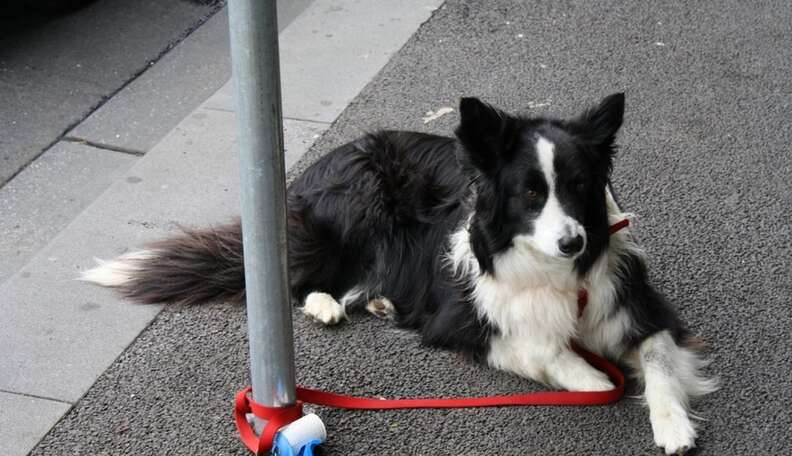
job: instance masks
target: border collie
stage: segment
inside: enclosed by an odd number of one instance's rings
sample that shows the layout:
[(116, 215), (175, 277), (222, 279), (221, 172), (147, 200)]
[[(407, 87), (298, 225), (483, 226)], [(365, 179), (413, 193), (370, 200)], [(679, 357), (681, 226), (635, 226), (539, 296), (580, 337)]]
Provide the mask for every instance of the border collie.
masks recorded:
[[(609, 226), (627, 216), (618, 206), (608, 186), (617, 132), (623, 122), (624, 94), (613, 94), (575, 119), (563, 120), (512, 116), (473, 97), (460, 100), (460, 121), (453, 138), (412, 132), (380, 131), (339, 147), (310, 166), (287, 190), (290, 288), (306, 315), (326, 325), (335, 324), (359, 308), (417, 331), (425, 344), (464, 352), (489, 365), (558, 388), (575, 391), (609, 390), (613, 386), (607, 376), (590, 366), (569, 347), (573, 337), (588, 350), (631, 366), (643, 382), (655, 443), (669, 454), (680, 454), (695, 446), (696, 430), (691, 420), (690, 399), (716, 390), (716, 382), (699, 372), (705, 363), (674, 309), (649, 282), (645, 258), (628, 228), (609, 236)], [(235, 223), (214, 229), (189, 231), (86, 271), (82, 279), (119, 290), (123, 296), (142, 303), (169, 302), (199, 303), (211, 300), (241, 300), (245, 292), (240, 223)], [(580, 288), (588, 291), (588, 304), (579, 318), (577, 299)]]

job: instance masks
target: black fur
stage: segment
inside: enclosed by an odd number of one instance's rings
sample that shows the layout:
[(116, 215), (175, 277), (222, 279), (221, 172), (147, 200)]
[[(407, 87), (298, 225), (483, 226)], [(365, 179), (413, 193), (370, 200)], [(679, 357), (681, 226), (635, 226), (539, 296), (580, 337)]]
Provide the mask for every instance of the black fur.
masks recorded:
[(414, 133), (385, 131), (372, 134), (335, 150), (318, 161), (293, 183), (288, 191), (291, 287), (299, 300), (312, 291), (328, 292), (338, 300), (354, 286), (364, 288), (369, 296), (385, 296), (395, 305), (400, 325), (421, 331), (425, 343), (480, 354), (492, 329), (476, 317), (466, 290), (452, 274), (445, 261), (449, 234), (458, 227), (469, 212), (466, 203), (470, 196), (468, 180), (457, 164), (454, 153), (456, 143), (450, 138)]
[(655, 289), (649, 282), (647, 267), (642, 258), (632, 254), (627, 254), (622, 259), (619, 275), (623, 277), (622, 286), (619, 291), (620, 304), (627, 310), (633, 323), (625, 341), (628, 346), (636, 346), (648, 337), (662, 330), (669, 330), (671, 334), (678, 343), (685, 342), (689, 334), (676, 313), (660, 292)]

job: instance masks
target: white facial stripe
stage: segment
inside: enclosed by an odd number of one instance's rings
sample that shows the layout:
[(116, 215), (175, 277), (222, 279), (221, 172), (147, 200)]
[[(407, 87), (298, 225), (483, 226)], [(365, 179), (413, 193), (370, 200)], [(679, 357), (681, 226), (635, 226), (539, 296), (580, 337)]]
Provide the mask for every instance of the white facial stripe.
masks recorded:
[(537, 142), (536, 147), (540, 164), (544, 175), (548, 185), (548, 194), (554, 196), (555, 196), (555, 180), (556, 176), (554, 166), (554, 144), (550, 142), (545, 138), (540, 136)]
[(554, 255), (558, 252), (558, 243), (559, 239), (567, 235), (570, 219), (569, 217), (565, 215), (554, 193), (549, 193), (548, 198), (542, 211), (539, 217), (535, 220), (535, 224), (533, 236), (540, 249), (549, 254)]
[(568, 236), (581, 235), (585, 237), (585, 232), (582, 226), (564, 212), (557, 195), (555, 186), (556, 172), (554, 165), (555, 145), (545, 138), (540, 136), (536, 144), (538, 159), (548, 187), (547, 200), (539, 216), (535, 221), (533, 239), (535, 246), (548, 255), (555, 256), (560, 254), (558, 243), (561, 238)]

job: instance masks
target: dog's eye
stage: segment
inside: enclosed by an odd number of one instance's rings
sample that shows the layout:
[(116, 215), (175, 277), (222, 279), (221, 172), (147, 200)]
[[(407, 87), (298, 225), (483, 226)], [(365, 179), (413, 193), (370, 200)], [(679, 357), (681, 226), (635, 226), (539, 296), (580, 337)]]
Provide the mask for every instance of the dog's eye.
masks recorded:
[(573, 182), (573, 188), (578, 192), (583, 192), (586, 188), (586, 181), (581, 179)]
[(536, 190), (530, 189), (525, 192), (525, 197), (530, 200), (532, 200), (536, 199), (539, 195), (539, 194)]

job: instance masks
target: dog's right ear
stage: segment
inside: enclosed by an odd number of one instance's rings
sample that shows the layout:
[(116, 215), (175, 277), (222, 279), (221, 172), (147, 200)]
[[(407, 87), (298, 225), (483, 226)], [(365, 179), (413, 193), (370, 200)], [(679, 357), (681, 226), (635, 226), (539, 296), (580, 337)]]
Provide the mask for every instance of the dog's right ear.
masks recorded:
[(465, 150), (466, 157), (470, 164), (484, 173), (495, 169), (499, 160), (505, 152), (506, 140), (513, 119), (507, 114), (476, 98), (462, 98), (460, 102), (460, 124), (454, 132)]
[(623, 122), (625, 106), (625, 97), (624, 93), (615, 93), (603, 99), (598, 106), (592, 108), (583, 113), (578, 120), (578, 123), (583, 126), (583, 135), (584, 139), (595, 145), (609, 148), (614, 144), (616, 135)]

